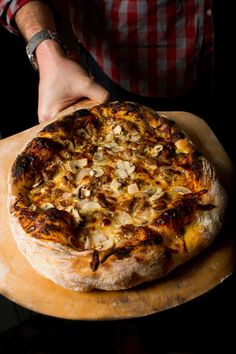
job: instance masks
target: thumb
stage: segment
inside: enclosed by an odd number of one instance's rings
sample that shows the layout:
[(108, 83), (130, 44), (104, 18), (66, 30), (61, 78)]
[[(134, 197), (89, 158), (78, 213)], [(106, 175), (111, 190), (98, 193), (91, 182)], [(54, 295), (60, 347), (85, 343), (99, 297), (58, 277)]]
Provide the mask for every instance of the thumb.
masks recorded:
[(83, 97), (84, 96), (90, 99), (101, 103), (105, 102), (109, 99), (110, 93), (102, 86), (91, 79), (90, 79), (84, 87), (83, 93)]

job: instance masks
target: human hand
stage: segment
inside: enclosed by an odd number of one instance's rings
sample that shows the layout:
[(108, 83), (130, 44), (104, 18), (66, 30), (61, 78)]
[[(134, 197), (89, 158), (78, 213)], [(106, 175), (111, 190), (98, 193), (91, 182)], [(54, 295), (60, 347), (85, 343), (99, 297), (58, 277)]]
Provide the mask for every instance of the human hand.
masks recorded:
[(91, 79), (85, 69), (77, 62), (63, 55), (58, 55), (53, 57), (53, 60), (41, 61), (40, 71), (38, 110), (39, 123), (45, 121), (55, 116), (59, 112), (77, 101), (81, 98), (86, 97), (92, 100), (103, 103), (109, 98), (109, 92)]

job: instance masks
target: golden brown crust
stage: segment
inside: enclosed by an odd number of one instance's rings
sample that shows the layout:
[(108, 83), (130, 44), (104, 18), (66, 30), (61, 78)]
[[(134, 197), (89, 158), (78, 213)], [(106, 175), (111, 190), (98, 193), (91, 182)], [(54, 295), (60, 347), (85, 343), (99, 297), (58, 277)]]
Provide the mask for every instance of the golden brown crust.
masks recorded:
[(193, 145), (178, 128), (174, 122), (160, 116), (149, 108), (129, 102), (113, 102), (94, 107), (89, 110), (80, 110), (45, 127), (26, 147), (17, 158), (12, 167), (9, 183), (9, 203), (12, 231), (18, 247), (35, 269), (44, 276), (65, 287), (74, 290), (86, 291), (95, 288), (110, 290), (127, 289), (141, 283), (162, 277), (181, 264), (186, 262), (211, 244), (220, 229), (226, 204), (226, 194), (215, 174), (213, 166), (197, 151)]

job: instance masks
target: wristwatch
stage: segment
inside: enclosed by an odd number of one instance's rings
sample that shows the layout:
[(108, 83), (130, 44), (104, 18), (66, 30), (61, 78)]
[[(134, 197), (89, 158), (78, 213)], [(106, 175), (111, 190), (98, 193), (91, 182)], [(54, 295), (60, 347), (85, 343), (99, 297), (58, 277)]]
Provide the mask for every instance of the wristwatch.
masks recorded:
[(57, 32), (53, 32), (47, 29), (36, 33), (29, 41), (26, 46), (26, 52), (31, 64), (36, 71), (38, 70), (38, 66), (35, 54), (36, 49), (41, 42), (45, 40), (50, 39), (54, 40), (59, 43), (65, 52), (66, 53), (67, 52), (66, 47), (63, 40)]

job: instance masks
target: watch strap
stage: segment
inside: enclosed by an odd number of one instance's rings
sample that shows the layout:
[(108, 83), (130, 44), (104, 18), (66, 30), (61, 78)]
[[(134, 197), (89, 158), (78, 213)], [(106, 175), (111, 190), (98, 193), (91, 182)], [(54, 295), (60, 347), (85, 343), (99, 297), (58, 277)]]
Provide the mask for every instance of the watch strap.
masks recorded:
[(53, 32), (49, 30), (42, 30), (33, 35), (33, 36), (29, 41), (26, 46), (26, 52), (29, 59), (32, 65), (35, 70), (38, 70), (37, 59), (36, 61), (35, 51), (39, 44), (45, 40), (50, 39), (54, 40), (59, 43), (65, 52), (66, 53), (67, 51), (63, 40), (57, 32)]

